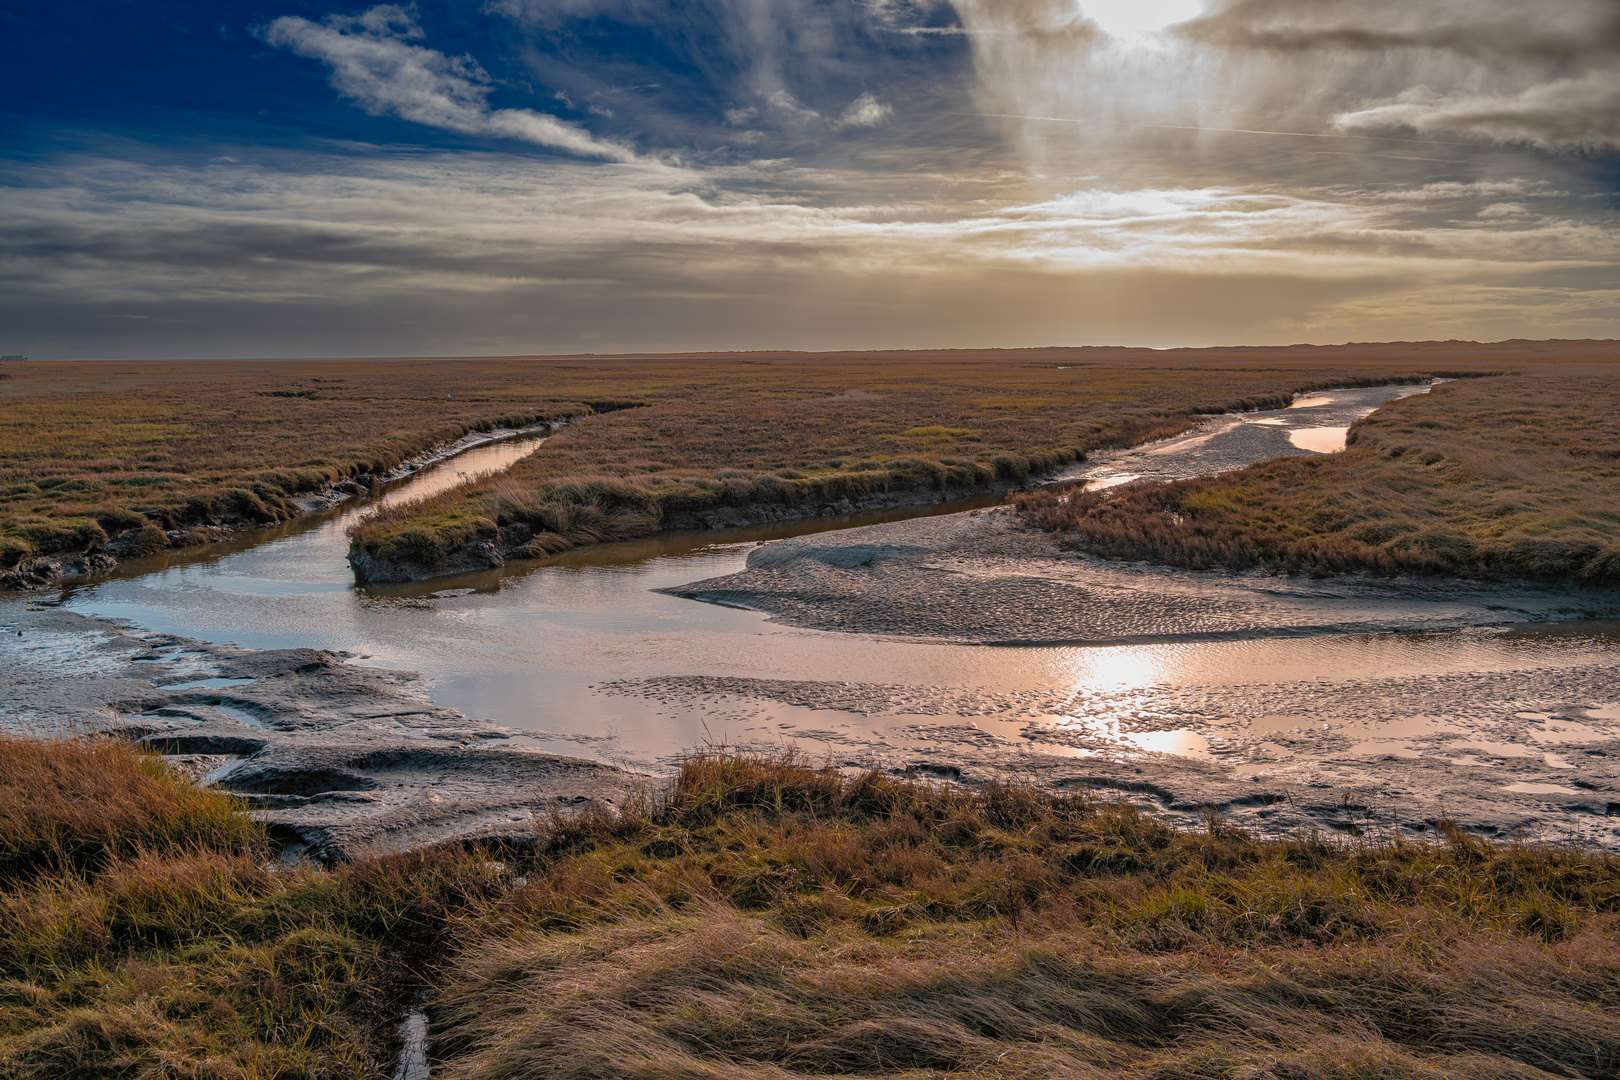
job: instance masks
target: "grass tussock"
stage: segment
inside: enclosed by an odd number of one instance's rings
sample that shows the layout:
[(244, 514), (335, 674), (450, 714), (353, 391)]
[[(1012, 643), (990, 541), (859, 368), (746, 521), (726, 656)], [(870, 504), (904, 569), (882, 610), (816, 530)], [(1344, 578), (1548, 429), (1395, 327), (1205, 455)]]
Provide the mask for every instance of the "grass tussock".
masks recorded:
[[(1620, 862), (1575, 850), (1485, 844), (1448, 827), (1432, 842), (1257, 841), (1214, 820), (1204, 833), (1178, 833), (1126, 807), (997, 784), (972, 790), (812, 768), (792, 758), (703, 753), (687, 759), (668, 789), (618, 815), (544, 818), (523, 850), (442, 849), (339, 866), (269, 869), (269, 839), (216, 824), (241, 820), (226, 795), (198, 791), (127, 748), (60, 743), (39, 748), (59, 789), (111, 796), (113, 822), (98, 824), (66, 794), (7, 828), (32, 832), (31, 851), (62, 835), (103, 838), (104, 851), (19, 863), (0, 889), (0, 1076), (373, 1077), (391, 1072), (395, 1019), (419, 991), (429, 991), (436, 1077), (778, 1078), (805, 1075), (1184, 1078), (1597, 1077), (1620, 1072), (1620, 1035), (1612, 1021), (1620, 989)], [(3, 746), (0, 795), (39, 791), (38, 762)], [(189, 816), (170, 809), (189, 798), (212, 808)], [(158, 823), (134, 823), (127, 807), (147, 807)]]
[(1268, 569), (1315, 573), (1373, 572), (1576, 580), (1590, 585), (1620, 586), (1620, 383), (1610, 378), (1569, 377), (1474, 380), (1441, 385), (1433, 393), (1390, 403), (1350, 430), (1346, 452), (1326, 457), (1284, 458), (1219, 476), (1080, 494), (1034, 493), (1017, 497), (1024, 519), (1091, 553), (1198, 568)]
[(272, 870), (270, 838), (228, 795), (196, 788), (153, 759), (111, 742), (36, 742), (0, 738), (0, 838), (6, 858), (0, 880), (0, 1075), (8, 1077), (184, 1077), (259, 1080), (274, 1077), (370, 1077), (389, 1072), (398, 1015), (466, 918), (492, 904), (504, 888), (501, 875), (479, 854), (457, 850), (404, 855), (326, 871), (307, 867)]

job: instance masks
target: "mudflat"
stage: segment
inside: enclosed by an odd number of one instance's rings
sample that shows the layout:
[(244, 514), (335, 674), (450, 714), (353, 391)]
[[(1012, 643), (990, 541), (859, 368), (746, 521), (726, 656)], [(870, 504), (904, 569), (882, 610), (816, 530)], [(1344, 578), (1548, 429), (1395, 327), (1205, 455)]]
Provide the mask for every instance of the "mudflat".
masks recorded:
[(537, 819), (555, 812), (619, 806), (646, 788), (650, 779), (607, 764), (511, 747), (506, 732), (431, 703), (414, 674), (365, 666), (337, 653), (309, 649), (253, 650), (214, 645), (58, 611), (11, 611), (0, 640), (0, 676), (9, 698), (0, 730), (45, 738), (109, 733), (161, 758), (200, 782), (235, 794), (293, 851), (329, 862), (453, 842), (534, 843)]

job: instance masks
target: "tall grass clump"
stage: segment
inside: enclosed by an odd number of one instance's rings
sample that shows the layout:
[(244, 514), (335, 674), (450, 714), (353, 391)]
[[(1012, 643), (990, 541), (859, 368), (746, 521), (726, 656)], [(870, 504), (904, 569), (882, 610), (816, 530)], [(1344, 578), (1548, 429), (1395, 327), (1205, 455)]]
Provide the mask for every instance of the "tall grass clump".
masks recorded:
[(124, 746), (108, 741), (43, 742), (11, 737), (0, 739), (0, 882), (26, 880), (43, 875), (100, 871), (116, 861), (150, 849), (193, 846), (232, 855), (264, 855), (264, 832), (230, 799), (176, 780), (158, 759), (133, 754)]
[(422, 987), (460, 925), (500, 893), (503, 879), (479, 853), (456, 849), (379, 858), (329, 871), (307, 866), (274, 867), (270, 836), (227, 794), (198, 788), (151, 757), (112, 741), (31, 742), (0, 737), (0, 1030), (0, 1075), (8, 1077), (381, 1077), (391, 1072), (399, 1011)]
[[(537, 812), (532, 839), (503, 847), (454, 846), (372, 857), (329, 868), (268, 863), (269, 840), (209, 825), (236, 815), (227, 795), (200, 791), (124, 746), (49, 743), (35, 756), (0, 754), (0, 793), (37, 790), (41, 756), (62, 790), (100, 793), (114, 821), (62, 810), (9, 819), (42, 849), (64, 819), (74, 836), (144, 836), (92, 858), (39, 860), (28, 874), (0, 882), (0, 1076), (368, 1077), (390, 1075), (400, 1010), (427, 996), (435, 1076), (612, 1078), (851, 1076), (1261, 1078), (1612, 1076), (1620, 1070), (1620, 1030), (1614, 1026), (1620, 863), (1606, 854), (1485, 842), (1443, 822), (1432, 838), (1258, 840), (1212, 816), (1202, 832), (1179, 832), (1123, 804), (1008, 784), (961, 785), (815, 767), (791, 755), (692, 754), (668, 782), (614, 814)], [(188, 816), (168, 809), (194, 797), (214, 810)]]

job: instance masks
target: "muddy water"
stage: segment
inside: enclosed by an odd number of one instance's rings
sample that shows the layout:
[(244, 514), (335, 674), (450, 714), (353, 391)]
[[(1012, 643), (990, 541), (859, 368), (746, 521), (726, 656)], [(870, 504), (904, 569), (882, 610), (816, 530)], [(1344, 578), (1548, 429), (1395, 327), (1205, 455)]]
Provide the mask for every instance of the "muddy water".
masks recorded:
[[(1561, 765), (1573, 750), (1620, 732), (1619, 637), (1611, 624), (1565, 624), (1551, 628), (1094, 647), (1000, 648), (922, 643), (790, 629), (753, 612), (691, 602), (658, 590), (735, 572), (760, 539), (984, 505), (994, 500), (704, 534), (672, 534), (426, 585), (358, 588), (345, 565), (345, 528), (383, 502), (411, 498), (467, 475), (496, 470), (540, 447), (535, 439), (481, 447), (427, 470), (368, 504), (301, 521), (215, 550), (132, 565), (110, 580), (66, 590), (59, 603), (79, 613), (124, 618), (143, 628), (252, 647), (314, 647), (350, 651), (371, 664), (423, 672), (438, 703), (517, 730), (526, 744), (651, 767), (703, 742), (793, 743), (840, 760), (938, 764), (1019, 755), (1050, 758), (1166, 753), (1193, 761), (1227, 761), (1244, 776), (1295, 767), (1332, 755), (1349, 759), (1406, 754), (1512, 766), (1503, 786), (1530, 799), (1537, 783), (1567, 786)], [(1196, 435), (1086, 465), (1085, 478), (1104, 483), (1124, 475), (1186, 475), (1272, 456), (1348, 424), (1400, 390), (1327, 393), (1292, 410), (1217, 419)]]

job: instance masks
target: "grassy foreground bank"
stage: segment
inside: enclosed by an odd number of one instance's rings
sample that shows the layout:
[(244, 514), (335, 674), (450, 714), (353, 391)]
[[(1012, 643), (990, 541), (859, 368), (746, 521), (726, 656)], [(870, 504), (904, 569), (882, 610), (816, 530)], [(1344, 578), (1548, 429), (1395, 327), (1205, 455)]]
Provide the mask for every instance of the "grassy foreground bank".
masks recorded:
[(1316, 458), (1284, 458), (1218, 476), (1073, 495), (1038, 492), (1017, 497), (1024, 519), (1091, 553), (1197, 568), (1269, 568), (1293, 572), (1435, 573), (1460, 576), (1571, 579), (1591, 585), (1620, 586), (1620, 377), (1563, 375), (1472, 380), (1442, 385), (1429, 394), (1391, 402), (1351, 429), (1344, 453)]
[(541, 820), (529, 851), (434, 850), (335, 867), (268, 869), (270, 839), (224, 795), (198, 790), (120, 744), (0, 742), (0, 1075), (23, 1077), (369, 1077), (391, 1073), (397, 1016), (423, 990), (430, 992), (435, 1077), (781, 1078), (801, 1075), (1196, 1078), (1600, 1077), (1620, 1072), (1619, 860), (1573, 850), (1487, 845), (1442, 826), (1434, 842), (1257, 842), (1214, 821), (1203, 834), (1177, 833), (1122, 807), (1004, 787), (945, 789), (874, 774), (852, 778), (787, 761), (704, 754), (688, 760), (670, 790), (613, 819)]

